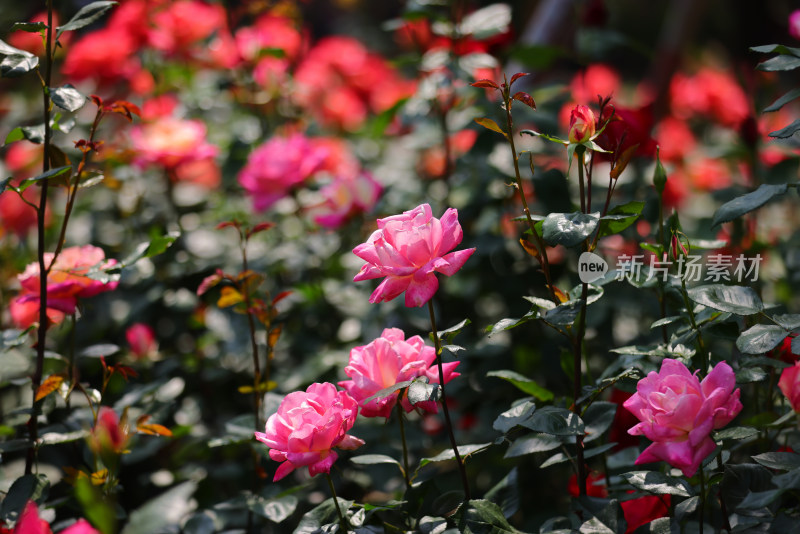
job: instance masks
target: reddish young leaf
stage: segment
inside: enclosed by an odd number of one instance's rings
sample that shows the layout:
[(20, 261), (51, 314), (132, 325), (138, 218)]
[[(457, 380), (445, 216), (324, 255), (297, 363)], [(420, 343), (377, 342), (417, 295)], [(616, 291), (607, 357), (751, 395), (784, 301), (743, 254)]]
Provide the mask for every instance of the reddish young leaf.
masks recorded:
[(101, 107), (103, 106), (103, 102), (102, 98), (94, 94), (93, 94), (89, 96), (91, 97), (90, 98), (96, 106)]
[(519, 101), (525, 104), (535, 110), (536, 109), (536, 105), (533, 98), (528, 94), (524, 92), (516, 92), (512, 97), (512, 99)]
[(138, 372), (133, 369), (132, 367), (120, 365), (121, 364), (115, 364), (111, 369), (112, 373), (115, 372), (119, 373), (127, 382), (130, 377), (138, 377)]
[(152, 423), (154, 424), (143, 424), (137, 425), (137, 431), (144, 434), (153, 435), (157, 435), (169, 437), (172, 437), (172, 432), (167, 428), (162, 425)]
[(128, 120), (132, 122), (132, 115), (141, 116), (140, 109), (135, 104), (125, 101), (119, 100), (113, 102), (105, 107), (105, 110), (124, 115)]
[(271, 305), (274, 306), (280, 301), (289, 296), (292, 292), (293, 291), (283, 291), (273, 298)]
[(496, 124), (496, 122), (491, 119), (487, 118), (477, 118), (473, 120), (478, 124), (488, 129), (499, 133), (505, 136), (505, 132)]
[(500, 89), (497, 83), (491, 80), (487, 79), (480, 79), (470, 84), (470, 85), (474, 87)]
[(268, 346), (271, 350), (275, 346), (281, 334), (282, 326), (279, 325), (270, 330), (268, 336)]
[(242, 294), (234, 288), (229, 286), (227, 286), (222, 288), (220, 297), (217, 302), (217, 306), (221, 308), (229, 307), (243, 302), (244, 298)]
[(518, 79), (522, 77), (527, 76), (530, 74), (528, 73), (517, 73), (512, 76), (512, 77), (509, 83), (509, 87)]
[(266, 222), (256, 224), (253, 228), (248, 231), (246, 235), (248, 238), (257, 233), (268, 230), (275, 226), (274, 223)]
[(219, 272), (205, 278), (201, 283), (197, 290), (197, 295), (199, 296), (205, 293), (210, 289), (218, 284), (223, 278)]
[(533, 257), (538, 259), (539, 255), (538, 249), (524, 238), (520, 238), (519, 241), (522, 246), (527, 253)]
[(241, 224), (239, 221), (234, 220), (232, 221), (226, 221), (219, 223), (216, 227), (217, 231), (225, 228), (230, 227), (240, 228)]

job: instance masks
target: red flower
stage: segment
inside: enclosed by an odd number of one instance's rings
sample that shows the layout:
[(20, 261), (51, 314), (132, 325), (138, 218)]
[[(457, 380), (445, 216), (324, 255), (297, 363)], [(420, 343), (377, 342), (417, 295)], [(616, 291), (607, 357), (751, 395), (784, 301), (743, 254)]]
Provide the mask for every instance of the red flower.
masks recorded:
[(668, 516), (671, 499), (670, 495), (648, 495), (620, 502), (627, 525), (626, 534), (631, 534), (639, 527), (659, 518)]

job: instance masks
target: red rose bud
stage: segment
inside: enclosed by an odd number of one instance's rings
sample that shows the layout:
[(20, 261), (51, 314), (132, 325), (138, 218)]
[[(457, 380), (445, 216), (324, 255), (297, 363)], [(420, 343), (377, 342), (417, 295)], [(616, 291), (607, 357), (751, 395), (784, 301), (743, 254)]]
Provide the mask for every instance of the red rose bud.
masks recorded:
[(589, 107), (581, 105), (577, 105), (571, 112), (568, 138), (571, 143), (582, 143), (587, 141), (595, 134), (596, 128), (596, 122), (595, 115)]

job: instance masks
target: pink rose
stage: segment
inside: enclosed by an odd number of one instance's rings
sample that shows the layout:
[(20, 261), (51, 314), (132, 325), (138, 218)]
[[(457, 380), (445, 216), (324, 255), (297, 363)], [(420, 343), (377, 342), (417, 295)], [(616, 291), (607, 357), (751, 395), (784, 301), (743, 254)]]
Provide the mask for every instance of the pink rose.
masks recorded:
[(155, 338), (155, 334), (153, 330), (149, 325), (142, 323), (135, 323), (127, 329), (125, 335), (131, 351), (137, 359), (142, 359), (150, 357), (158, 352), (158, 343)]
[(203, 40), (208, 38), (214, 33), (220, 31), (227, 26), (225, 10), (219, 5), (192, 0), (179, 0), (167, 4), (165, 9), (156, 13), (152, 18), (153, 26), (148, 35), (149, 42), (155, 48), (169, 55), (181, 55), (186, 53), (192, 45), (198, 44)]
[(269, 458), (282, 463), (277, 470), (273, 480), (277, 482), (298, 467), (308, 466), (311, 476), (328, 472), (339, 455), (331, 449), (335, 447), (348, 450), (356, 449), (364, 444), (363, 440), (347, 434), (354, 424), (358, 411), (358, 406), (355, 400), (344, 391), (337, 391), (334, 385), (329, 383), (314, 383), (304, 392), (294, 392), (287, 395), (281, 403), (276, 413), (270, 416), (266, 424), (265, 433), (255, 432), (255, 438), (270, 447)]
[(596, 119), (594, 113), (589, 107), (582, 105), (577, 105), (571, 110), (568, 138), (571, 143), (580, 143), (588, 141), (595, 133), (596, 125)]
[(39, 517), (37, 504), (33, 501), (28, 501), (18, 520), (12, 534), (52, 534), (49, 524), (44, 520)]
[[(116, 288), (119, 282), (113, 281), (105, 282), (91, 278), (85, 275), (92, 267), (107, 268), (116, 264), (116, 260), (106, 260), (102, 249), (89, 245), (79, 247), (70, 247), (62, 250), (52, 267), (47, 277), (47, 313), (51, 321), (58, 323), (63, 318), (63, 314), (74, 314), (79, 298), (87, 298)], [(12, 317), (19, 328), (25, 328), (37, 320), (40, 300), (40, 275), (38, 261), (28, 265), (23, 273), (18, 276), (23, 292), (11, 302)], [(44, 260), (46, 265), (53, 263), (53, 253), (45, 253)]]
[(239, 183), (253, 198), (254, 210), (264, 211), (281, 198), (287, 195), (292, 188), (302, 183), (321, 168), (327, 155), (327, 150), (313, 142), (301, 134), (297, 133), (289, 137), (274, 137), (257, 148), (251, 153), (245, 166), (239, 174)]
[(789, 401), (794, 411), (800, 412), (800, 361), (796, 361), (794, 366), (783, 369), (778, 385), (780, 389)]
[(130, 437), (126, 423), (121, 423), (120, 418), (113, 409), (104, 406), (100, 408), (95, 425), (89, 437), (89, 444), (93, 451), (102, 454), (119, 454), (125, 451), (129, 441)]
[(671, 359), (664, 359), (659, 373), (651, 372), (637, 384), (637, 392), (622, 405), (642, 421), (628, 431), (632, 435), (643, 435), (654, 442), (640, 454), (635, 463), (639, 464), (662, 460), (679, 469), (688, 477), (693, 476), (702, 462), (716, 447), (714, 440), (710, 438), (711, 431), (725, 426), (741, 411), (740, 390), (735, 388), (735, 377), (732, 369), (726, 362), (720, 362), (701, 382), (681, 362)]
[(204, 123), (198, 120), (188, 120), (171, 117), (163, 117), (142, 125), (135, 126), (131, 131), (131, 139), (133, 148), (136, 152), (136, 161), (140, 166), (157, 165), (173, 171), (182, 165), (213, 158), (218, 152), (217, 147), (208, 143), (206, 139), (206, 127)]
[(373, 303), (392, 300), (405, 291), (405, 306), (421, 306), (430, 300), (438, 288), (437, 272), (450, 276), (457, 272), (474, 252), (475, 248), (453, 252), (449, 252), (461, 242), (463, 234), (459, 223), (457, 210), (449, 207), (440, 220), (433, 217), (429, 204), (423, 204), (408, 212), (377, 220), (378, 228), (365, 243), (357, 246), (352, 252), (367, 262), (355, 277), (354, 281), (386, 277), (368, 299)]
[[(361, 408), (361, 415), (367, 417), (389, 417), (398, 399), (398, 393), (366, 402), (367, 399), (382, 389), (422, 376), (428, 377), (430, 383), (439, 383), (439, 378), (434, 347), (426, 346), (421, 336), (414, 336), (406, 340), (404, 332), (396, 328), (388, 328), (383, 331), (381, 336), (365, 346), (356, 347), (351, 350), (349, 364), (345, 369), (345, 374), (352, 379), (338, 383), (356, 400)], [(457, 361), (442, 364), (445, 383), (460, 375), (453, 370), (461, 363)], [(427, 401), (416, 405), (429, 412), (437, 412), (436, 401)], [(414, 409), (405, 396), (401, 402), (407, 413)]]

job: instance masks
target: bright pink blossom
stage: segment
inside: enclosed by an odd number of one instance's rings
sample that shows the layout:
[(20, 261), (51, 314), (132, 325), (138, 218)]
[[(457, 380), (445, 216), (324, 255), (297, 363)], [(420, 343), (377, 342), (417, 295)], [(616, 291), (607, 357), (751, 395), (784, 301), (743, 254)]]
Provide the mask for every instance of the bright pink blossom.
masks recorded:
[(28, 501), (18, 520), (12, 534), (52, 534), (49, 524), (43, 519), (39, 518), (38, 507), (34, 501)]
[[(54, 323), (60, 322), (66, 314), (75, 313), (79, 298), (87, 298), (116, 288), (119, 282), (113, 281), (105, 282), (88, 277), (86, 274), (92, 267), (107, 268), (116, 264), (116, 260), (106, 260), (102, 249), (89, 245), (78, 247), (69, 247), (62, 250), (54, 263), (53, 253), (45, 253), (44, 260), (46, 265), (53, 263), (52, 267), (47, 277), (47, 316)], [(40, 275), (38, 261), (28, 265), (23, 273), (18, 276), (22, 289), (22, 293), (11, 302), (11, 315), (16, 325), (21, 328), (26, 328), (38, 319), (40, 296)]]
[(800, 361), (796, 361), (794, 366), (783, 369), (778, 385), (780, 389), (789, 401), (794, 411), (800, 412)]
[(344, 391), (337, 391), (334, 385), (329, 383), (314, 383), (304, 392), (294, 392), (287, 395), (281, 403), (276, 413), (269, 417), (264, 433), (255, 432), (255, 438), (270, 447), (269, 454), (270, 458), (281, 463), (274, 476), (274, 481), (280, 480), (299, 467), (308, 466), (309, 472), (312, 476), (322, 473), (329, 473), (332, 465), (338, 457), (333, 448), (352, 450), (363, 445), (364, 441), (346, 433), (352, 428), (358, 413), (358, 406), (355, 400)]
[(122, 422), (114, 410), (105, 406), (100, 408), (95, 425), (89, 437), (89, 442), (91, 449), (98, 453), (110, 454), (119, 454), (125, 451), (130, 438), (130, 434), (126, 423)]
[[(382, 332), (381, 336), (365, 346), (356, 347), (351, 350), (349, 364), (345, 368), (345, 374), (352, 379), (338, 383), (356, 400), (361, 408), (361, 415), (367, 417), (389, 417), (398, 399), (399, 392), (385, 397), (365, 401), (370, 397), (382, 389), (423, 376), (427, 377), (430, 383), (439, 383), (439, 378), (434, 347), (426, 346), (421, 336), (414, 336), (406, 340), (404, 332), (396, 328), (387, 328)], [(459, 375), (455, 370), (460, 361), (443, 363), (444, 382), (448, 382)], [(437, 413), (436, 401), (426, 401), (415, 405), (426, 411)], [(405, 396), (401, 401), (403, 407), (408, 413), (414, 408)]]
[(740, 390), (735, 388), (735, 377), (732, 369), (726, 362), (720, 362), (701, 382), (681, 362), (671, 359), (664, 359), (659, 373), (651, 372), (637, 384), (637, 392), (624, 403), (624, 407), (633, 413), (641, 422), (629, 430), (630, 435), (643, 435), (654, 442), (640, 454), (635, 463), (640, 464), (662, 460), (679, 469), (688, 477), (693, 476), (702, 462), (717, 447), (710, 435), (711, 431), (725, 426), (741, 411)]
[(214, 32), (218, 32), (227, 27), (225, 11), (221, 5), (202, 2), (194, 0), (178, 0), (167, 4), (166, 8), (156, 13), (152, 17), (153, 28), (148, 32), (148, 38), (151, 45), (155, 48), (169, 55), (185, 55), (191, 47), (210, 37)]
[(301, 184), (321, 168), (327, 155), (327, 150), (301, 134), (297, 133), (288, 137), (274, 137), (257, 148), (251, 153), (245, 166), (239, 174), (239, 183), (252, 197), (255, 211), (264, 211), (281, 198), (287, 195), (292, 188)]
[(788, 18), (789, 34), (796, 39), (800, 40), (800, 9), (794, 11), (790, 14)]
[(437, 272), (450, 276), (457, 272), (474, 252), (475, 248), (451, 252), (461, 241), (463, 236), (456, 209), (449, 208), (440, 219), (433, 217), (429, 204), (423, 204), (410, 211), (377, 220), (378, 229), (362, 244), (353, 249), (353, 253), (367, 262), (355, 277), (354, 281), (386, 277), (368, 299), (373, 303), (391, 300), (405, 292), (405, 306), (421, 306), (430, 300), (438, 288)]
[(99, 531), (92, 527), (90, 523), (84, 519), (80, 519), (59, 533), (60, 534), (100, 534)]

